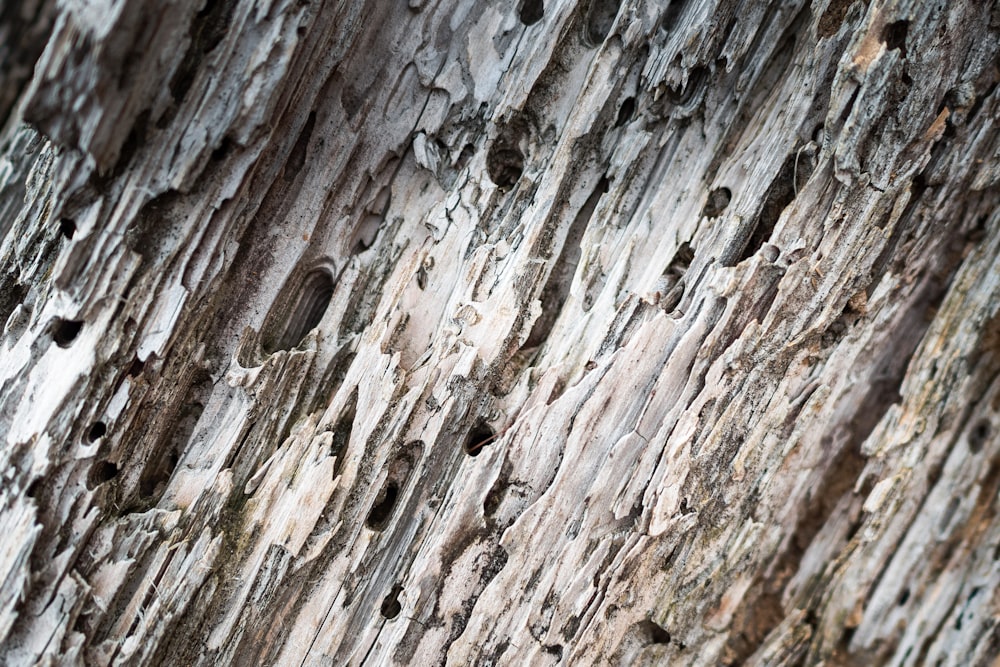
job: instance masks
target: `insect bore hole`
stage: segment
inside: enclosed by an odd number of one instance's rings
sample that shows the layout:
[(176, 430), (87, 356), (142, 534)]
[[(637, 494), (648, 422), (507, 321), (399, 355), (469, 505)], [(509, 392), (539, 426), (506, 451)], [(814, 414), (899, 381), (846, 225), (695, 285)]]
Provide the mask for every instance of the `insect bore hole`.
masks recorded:
[(62, 348), (66, 348), (70, 346), (76, 338), (82, 328), (83, 322), (79, 320), (69, 320), (57, 317), (52, 326), (52, 338), (57, 345)]
[(520, 179), (524, 168), (524, 156), (520, 149), (510, 144), (500, 145), (494, 144), (487, 157), (487, 171), (490, 178), (501, 190), (506, 191), (512, 189)]
[(732, 193), (727, 187), (713, 189), (709, 194), (703, 212), (703, 216), (710, 218), (718, 218), (728, 207), (731, 201)]
[(92, 489), (115, 478), (118, 474), (118, 469), (116, 464), (110, 461), (104, 460), (94, 463), (88, 472), (87, 480), (88, 487)]
[(984, 444), (989, 440), (992, 430), (991, 423), (984, 418), (973, 427), (968, 436), (968, 444), (969, 448), (972, 453), (977, 453), (982, 450)]
[(318, 268), (305, 276), (292, 293), (286, 289), (276, 301), (265, 323), (261, 337), (264, 353), (271, 354), (280, 350), (291, 350), (300, 344), (309, 332), (320, 324), (331, 301), (334, 290), (334, 281), (331, 272), (324, 268)]
[(76, 230), (76, 225), (75, 221), (69, 218), (61, 218), (59, 225), (60, 233), (68, 240), (72, 240)]
[(88, 442), (92, 443), (95, 442), (101, 438), (106, 434), (107, 430), (106, 424), (101, 421), (96, 421), (91, 427), (88, 433), (87, 438)]
[(671, 104), (677, 107), (692, 107), (697, 104), (709, 78), (708, 71), (705, 67), (700, 66), (692, 69), (688, 74), (687, 81), (682, 85), (668, 87), (665, 94), (665, 99)]
[(589, 46), (594, 47), (601, 45), (607, 37), (615, 23), (621, 4), (621, 0), (591, 0), (586, 14), (586, 28), (583, 41)]
[(496, 439), (496, 435), (494, 431), (489, 425), (484, 422), (480, 421), (470, 432), (466, 438), (464, 449), (469, 456), (475, 457), (479, 455), (483, 448), (491, 444)]
[(544, 4), (543, 0), (522, 0), (519, 10), (519, 17), (522, 23), (527, 26), (533, 25), (542, 19), (544, 15)]
[(627, 97), (622, 103), (619, 109), (615, 125), (615, 127), (621, 127), (631, 121), (635, 114), (636, 108), (636, 101), (634, 97)]
[(404, 590), (399, 584), (393, 586), (390, 592), (384, 599), (381, 605), (380, 610), (381, 615), (387, 619), (392, 619), (399, 615), (402, 609), (401, 604), (398, 599), (399, 594)]
[(882, 40), (886, 45), (887, 50), (899, 50), (901, 58), (906, 58), (907, 54), (906, 43), (909, 21), (901, 20), (886, 25), (882, 34)]
[(396, 482), (389, 482), (380, 493), (366, 520), (366, 525), (369, 529), (380, 531), (384, 529), (387, 524), (398, 496), (399, 487)]
[(639, 632), (644, 635), (645, 643), (650, 644), (671, 644), (671, 636), (669, 632), (661, 626), (651, 620), (645, 620), (639, 624)]

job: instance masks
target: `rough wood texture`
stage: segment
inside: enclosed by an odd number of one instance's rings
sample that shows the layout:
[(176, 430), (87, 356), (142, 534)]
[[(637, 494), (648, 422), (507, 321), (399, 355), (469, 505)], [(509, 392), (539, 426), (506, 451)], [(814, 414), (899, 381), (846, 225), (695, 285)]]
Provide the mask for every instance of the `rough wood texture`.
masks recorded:
[(805, 0), (422, 0), (93, 2), (37, 0), (0, 9), (0, 220), (2, 227), (0, 402), (0, 661), (4, 664), (281, 665), (356, 664), (987, 665), (1000, 656), (1000, 516), (1000, 178), (999, 7), (988, 2)]

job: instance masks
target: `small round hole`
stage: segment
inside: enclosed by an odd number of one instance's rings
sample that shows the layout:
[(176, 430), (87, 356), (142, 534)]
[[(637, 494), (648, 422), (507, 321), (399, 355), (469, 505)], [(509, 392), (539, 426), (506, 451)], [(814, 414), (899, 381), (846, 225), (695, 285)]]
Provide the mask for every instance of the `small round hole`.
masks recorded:
[(96, 421), (92, 426), (87, 436), (88, 442), (92, 443), (100, 439), (106, 434), (107, 428), (104, 422), (100, 421)]
[(470, 432), (466, 439), (464, 449), (468, 455), (474, 457), (479, 455), (484, 447), (490, 445), (495, 440), (496, 435), (492, 428), (484, 422), (479, 422)]
[(485, 162), (488, 177), (504, 193), (517, 185), (525, 169), (526, 152), (531, 144), (532, 122), (529, 114), (523, 113), (511, 118), (496, 128), (496, 133), (487, 151)]
[(57, 317), (52, 326), (52, 338), (57, 345), (62, 348), (66, 348), (70, 346), (78, 335), (84, 322), (77, 320), (68, 320)]
[(392, 619), (399, 615), (402, 609), (401, 605), (398, 598), (403, 589), (400, 585), (395, 585), (390, 592), (384, 599), (381, 605), (380, 610), (381, 615), (387, 619)]
[(650, 619), (640, 623), (641, 633), (645, 635), (645, 643), (650, 644), (671, 644), (671, 636), (669, 632), (661, 626)]
[(969, 448), (972, 453), (978, 453), (986, 442), (990, 437), (992, 429), (991, 423), (988, 420), (984, 419), (976, 423), (969, 433), (968, 438), (968, 442)]
[(703, 212), (703, 216), (710, 218), (715, 218), (720, 216), (730, 204), (732, 193), (728, 188), (723, 187), (712, 190), (709, 194)]
[(524, 155), (517, 147), (510, 145), (494, 145), (487, 157), (487, 171), (490, 178), (500, 189), (506, 191), (514, 187), (520, 179), (524, 168)]

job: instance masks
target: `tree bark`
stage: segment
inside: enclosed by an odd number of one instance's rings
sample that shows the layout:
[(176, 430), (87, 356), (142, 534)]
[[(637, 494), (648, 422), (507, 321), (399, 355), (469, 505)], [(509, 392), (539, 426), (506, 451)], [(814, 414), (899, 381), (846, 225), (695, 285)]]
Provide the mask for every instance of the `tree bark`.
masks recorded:
[(0, 387), (0, 660), (3, 664), (282, 665), (359, 664), (988, 665), (1000, 657), (1000, 516), (1000, 132), (1000, 9), (996, 3), (905, 0), (543, 0), (176, 2), (33, 1), (0, 9), (0, 213), (2, 244)]

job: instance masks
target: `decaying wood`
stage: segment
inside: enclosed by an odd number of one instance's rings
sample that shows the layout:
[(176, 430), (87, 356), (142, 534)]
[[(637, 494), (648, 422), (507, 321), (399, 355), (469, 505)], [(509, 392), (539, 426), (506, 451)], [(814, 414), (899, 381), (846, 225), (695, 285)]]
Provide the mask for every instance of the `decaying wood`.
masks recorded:
[(1000, 257), (999, 10), (995, 3), (915, 0), (511, 0), (145, 3), (35, 0), (0, 9), (0, 219), (2, 227), (0, 394), (0, 662), (7, 664), (383, 664), (988, 665), (1000, 655), (1000, 516)]

